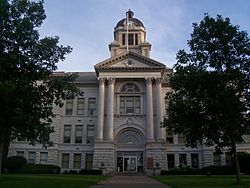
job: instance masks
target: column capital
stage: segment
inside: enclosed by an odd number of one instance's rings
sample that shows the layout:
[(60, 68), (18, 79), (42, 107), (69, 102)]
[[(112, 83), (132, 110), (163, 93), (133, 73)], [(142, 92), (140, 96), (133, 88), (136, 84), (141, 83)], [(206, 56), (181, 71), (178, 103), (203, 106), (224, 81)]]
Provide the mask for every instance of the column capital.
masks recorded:
[(156, 85), (157, 84), (161, 84), (162, 80), (162, 78), (160, 77), (156, 77), (155, 80)]
[(101, 85), (105, 83), (106, 79), (105, 77), (99, 77), (97, 78), (99, 82), (99, 85)]
[(110, 84), (114, 84), (115, 80), (115, 78), (113, 77), (109, 77), (107, 78), (108, 84), (112, 85)]
[(153, 77), (147, 77), (145, 78), (146, 84), (152, 84), (153, 80)]

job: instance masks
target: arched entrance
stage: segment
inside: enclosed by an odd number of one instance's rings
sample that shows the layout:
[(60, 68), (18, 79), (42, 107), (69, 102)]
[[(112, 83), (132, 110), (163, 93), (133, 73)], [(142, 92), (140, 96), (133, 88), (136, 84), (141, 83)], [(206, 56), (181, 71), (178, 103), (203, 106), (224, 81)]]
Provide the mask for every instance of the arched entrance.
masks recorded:
[(124, 173), (142, 173), (144, 170), (144, 160), (145, 140), (143, 135), (138, 129), (132, 128), (128, 128), (121, 130), (118, 134), (116, 141), (117, 147), (117, 172)]

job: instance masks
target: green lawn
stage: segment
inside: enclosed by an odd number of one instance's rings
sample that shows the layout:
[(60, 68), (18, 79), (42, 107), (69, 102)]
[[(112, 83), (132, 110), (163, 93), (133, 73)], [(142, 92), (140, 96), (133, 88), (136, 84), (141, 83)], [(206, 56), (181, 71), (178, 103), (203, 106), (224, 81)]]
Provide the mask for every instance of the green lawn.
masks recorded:
[(242, 184), (240, 185), (236, 185), (235, 182), (235, 176), (217, 176), (213, 175), (209, 178), (203, 175), (197, 176), (199, 175), (192, 175), (188, 176), (182, 175), (176, 176), (172, 175), (170, 176), (159, 176), (153, 177), (156, 179), (164, 183), (173, 187), (174, 188), (212, 188), (210, 187), (217, 188), (250, 188), (250, 176), (241, 176), (241, 180)]
[(58, 188), (87, 188), (106, 178), (107, 177), (101, 176), (94, 176), (72, 175), (38, 175), (18, 174), (3, 174), (1, 179), (0, 182), (0, 188)]

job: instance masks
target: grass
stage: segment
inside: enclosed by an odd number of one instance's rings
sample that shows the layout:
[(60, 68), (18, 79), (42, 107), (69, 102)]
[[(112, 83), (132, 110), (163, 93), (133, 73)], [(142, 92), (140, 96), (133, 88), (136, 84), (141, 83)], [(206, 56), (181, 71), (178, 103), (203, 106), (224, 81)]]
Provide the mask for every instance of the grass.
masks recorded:
[(70, 175), (50, 175), (46, 174), (46, 175), (14, 174), (3, 174), (1, 179), (0, 182), (0, 188), (58, 188), (56, 187), (65, 188), (87, 188), (91, 186), (96, 184), (100, 181), (107, 178), (108, 177), (100, 176), (96, 176)]
[(241, 176), (241, 182), (240, 186), (235, 184), (236, 181), (235, 176), (217, 176), (213, 175), (209, 177), (202, 175), (180, 175), (176, 176), (172, 175), (170, 176), (158, 176), (154, 177), (155, 179), (160, 181), (175, 188), (212, 188), (210, 187), (217, 188), (249, 188), (250, 186), (250, 176)]

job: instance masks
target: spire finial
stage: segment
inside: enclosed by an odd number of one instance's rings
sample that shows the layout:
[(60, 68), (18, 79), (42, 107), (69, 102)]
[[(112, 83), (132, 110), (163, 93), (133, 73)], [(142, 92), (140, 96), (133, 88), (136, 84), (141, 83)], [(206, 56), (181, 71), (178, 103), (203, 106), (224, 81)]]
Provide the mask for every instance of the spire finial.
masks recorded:
[(128, 17), (129, 18), (133, 18), (134, 14), (132, 10), (131, 12), (130, 8), (126, 13), (126, 14)]

